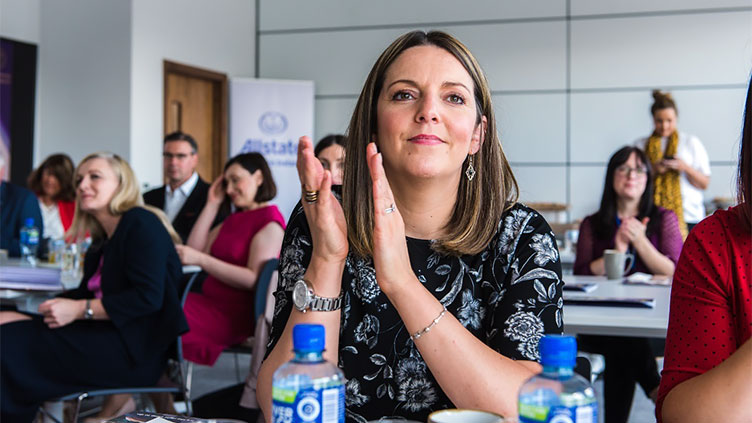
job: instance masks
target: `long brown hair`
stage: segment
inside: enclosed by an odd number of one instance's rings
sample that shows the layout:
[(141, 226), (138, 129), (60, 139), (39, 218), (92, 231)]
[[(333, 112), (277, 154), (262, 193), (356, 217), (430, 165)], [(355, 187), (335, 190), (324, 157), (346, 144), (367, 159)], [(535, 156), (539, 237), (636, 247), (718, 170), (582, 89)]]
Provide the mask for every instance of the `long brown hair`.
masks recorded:
[(29, 176), (27, 183), (28, 187), (32, 191), (38, 196), (44, 195), (44, 191), (42, 185), (42, 178), (44, 170), (48, 171), (57, 179), (60, 186), (60, 191), (51, 199), (54, 201), (73, 201), (75, 198), (75, 190), (73, 185), (74, 165), (70, 157), (64, 154), (53, 154), (45, 159)]
[[(518, 197), (518, 186), (501, 146), (497, 131), (490, 91), (486, 78), (481, 68), (466, 46), (450, 35), (439, 31), (413, 31), (399, 37), (383, 52), (372, 67), (356, 104), (346, 135), (346, 149), (343, 188), (343, 207), (348, 226), (348, 236), (352, 250), (362, 256), (371, 255), (373, 250), (373, 199), (371, 181), (366, 158), (366, 147), (376, 132), (377, 124), (377, 104), (388, 68), (405, 50), (415, 46), (436, 46), (452, 54), (463, 66), (473, 80), (476, 109), (476, 124), (481, 124), (484, 115), (487, 121), (480, 149), (474, 156), (474, 167), (477, 173), (472, 182), (462, 176), (458, 189), (455, 208), (445, 227), (445, 237), (431, 244), (436, 252), (452, 255), (475, 254), (485, 249), (496, 231), (503, 211), (514, 204)], [(468, 166), (465, 162), (462, 171)]]

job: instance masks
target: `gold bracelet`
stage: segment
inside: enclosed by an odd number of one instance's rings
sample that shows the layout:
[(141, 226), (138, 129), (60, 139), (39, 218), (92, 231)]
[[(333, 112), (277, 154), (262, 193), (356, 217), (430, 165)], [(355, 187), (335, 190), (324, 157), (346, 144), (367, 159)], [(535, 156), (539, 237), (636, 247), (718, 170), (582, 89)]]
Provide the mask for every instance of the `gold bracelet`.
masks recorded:
[(415, 333), (410, 336), (411, 340), (415, 341), (422, 336), (429, 332), (432, 328), (438, 324), (438, 323), (446, 313), (447, 309), (445, 305), (442, 305), (443, 309), (437, 317), (427, 326), (423, 329)]

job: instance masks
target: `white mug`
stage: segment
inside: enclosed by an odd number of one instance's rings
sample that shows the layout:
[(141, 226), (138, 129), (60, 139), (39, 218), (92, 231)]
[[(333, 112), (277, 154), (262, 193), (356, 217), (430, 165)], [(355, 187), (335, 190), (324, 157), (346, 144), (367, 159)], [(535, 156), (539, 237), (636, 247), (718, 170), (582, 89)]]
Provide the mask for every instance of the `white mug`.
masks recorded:
[(606, 274), (608, 279), (621, 279), (624, 275), (625, 271), (633, 265), (634, 257), (632, 254), (613, 249), (608, 249), (604, 251), (604, 263)]
[(500, 415), (485, 411), (466, 409), (447, 409), (431, 413), (428, 418), (428, 423), (504, 423), (504, 418)]

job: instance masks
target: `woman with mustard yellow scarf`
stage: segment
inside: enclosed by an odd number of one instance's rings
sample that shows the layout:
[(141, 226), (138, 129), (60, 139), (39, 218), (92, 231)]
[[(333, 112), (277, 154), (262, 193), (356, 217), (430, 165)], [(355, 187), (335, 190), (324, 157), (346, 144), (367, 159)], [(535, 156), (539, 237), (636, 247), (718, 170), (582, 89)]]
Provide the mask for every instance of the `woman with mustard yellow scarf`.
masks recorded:
[(710, 166), (707, 152), (699, 139), (695, 136), (677, 131), (678, 110), (674, 100), (670, 93), (654, 90), (652, 94), (654, 99), (651, 109), (655, 127), (654, 132), (650, 137), (638, 140), (637, 145), (643, 148), (656, 173), (654, 192), (655, 205), (674, 211), (678, 218), (683, 237), (685, 238), (692, 227), (705, 217), (703, 191), (708, 187), (710, 179)]

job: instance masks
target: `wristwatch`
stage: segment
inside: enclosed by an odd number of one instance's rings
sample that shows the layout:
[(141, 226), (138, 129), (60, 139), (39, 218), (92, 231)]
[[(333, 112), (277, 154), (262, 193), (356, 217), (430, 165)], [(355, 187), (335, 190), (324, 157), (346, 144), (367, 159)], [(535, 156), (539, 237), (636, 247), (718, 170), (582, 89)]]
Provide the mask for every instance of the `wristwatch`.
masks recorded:
[(84, 319), (88, 320), (92, 320), (94, 317), (94, 313), (92, 308), (91, 307), (91, 301), (90, 299), (86, 299), (86, 306), (84, 314)]
[(292, 295), (293, 303), (298, 310), (305, 313), (309, 310), (314, 311), (333, 311), (341, 309), (343, 294), (342, 292), (337, 298), (322, 297), (318, 296), (314, 293), (312, 285), (308, 281), (301, 279), (295, 283)]

